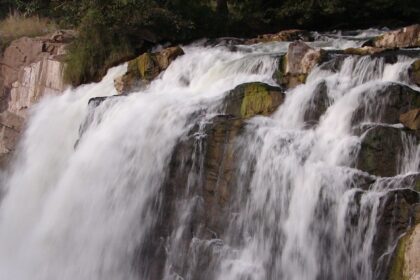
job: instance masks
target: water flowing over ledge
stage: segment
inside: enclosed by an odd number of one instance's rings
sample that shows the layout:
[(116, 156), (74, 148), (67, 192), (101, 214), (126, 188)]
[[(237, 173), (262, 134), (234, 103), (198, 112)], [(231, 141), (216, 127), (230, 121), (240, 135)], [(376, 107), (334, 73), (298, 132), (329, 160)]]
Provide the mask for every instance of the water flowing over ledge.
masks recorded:
[[(199, 44), (183, 47), (184, 54), (171, 63), (168, 68), (149, 84), (128, 95), (115, 96), (114, 79), (127, 71), (127, 65), (112, 68), (101, 82), (67, 90), (61, 96), (46, 97), (31, 110), (29, 120), (12, 167), (2, 180), (2, 200), (0, 206), (0, 278), (16, 280), (97, 279), (296, 279), (383, 279), (389, 272), (398, 240), (412, 224), (412, 210), (420, 201), (416, 186), (419, 176), (420, 148), (417, 134), (399, 125), (400, 110), (411, 109), (420, 100), (418, 88), (410, 82), (408, 70), (415, 58), (401, 55), (391, 64), (382, 56), (339, 56), (312, 69), (305, 83), (288, 90), (276, 86), (274, 75), (289, 43), (283, 43), (205, 47)], [(310, 45), (337, 48), (361, 46), (362, 40), (337, 36), (323, 37)]]

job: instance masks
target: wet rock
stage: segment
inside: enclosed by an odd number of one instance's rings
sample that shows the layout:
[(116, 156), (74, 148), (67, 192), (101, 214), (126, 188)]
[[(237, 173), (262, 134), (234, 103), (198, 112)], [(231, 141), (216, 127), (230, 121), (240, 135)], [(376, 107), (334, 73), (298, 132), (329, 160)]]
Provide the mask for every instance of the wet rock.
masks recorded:
[(256, 115), (268, 115), (275, 111), (284, 99), (284, 94), (280, 88), (271, 86), (261, 83), (248, 83), (237, 87), (227, 94), (225, 101), (224, 114), (214, 117), (205, 129), (206, 133), (206, 151), (204, 159), (204, 177), (203, 194), (206, 219), (206, 227), (210, 229), (215, 235), (213, 238), (221, 236), (229, 221), (227, 220), (230, 200), (235, 181), (236, 159), (238, 156), (234, 145), (237, 138), (243, 131), (245, 124), (245, 120)]
[(291, 30), (287, 30), (281, 31), (275, 34), (267, 34), (261, 35), (256, 38), (250, 39), (245, 41), (245, 44), (252, 44), (263, 43), (281, 41), (295, 41), (297, 40), (310, 41), (313, 39), (311, 36), (310, 32), (304, 30), (292, 29)]
[(310, 103), (304, 115), (304, 121), (310, 125), (313, 125), (318, 123), (321, 117), (326, 111), (330, 105), (330, 101), (327, 92), (328, 89), (325, 81), (317, 85), (315, 89), (311, 98)]
[(400, 122), (406, 127), (413, 130), (419, 130), (420, 128), (420, 108), (418, 108), (409, 111), (400, 115)]
[(0, 166), (2, 169), (7, 164), (11, 156), (11, 154), (14, 150), (17, 144), (21, 131), (23, 127), (24, 119), (20, 116), (8, 111), (3, 111), (0, 115)]
[[(90, 98), (88, 102), (88, 111), (86, 116), (79, 128), (79, 136), (74, 145), (75, 150), (77, 148), (85, 133), (93, 124), (98, 125), (102, 120), (103, 115), (109, 107), (113, 106), (114, 102), (110, 102), (113, 101), (117, 101), (121, 98), (123, 98), (126, 96), (118, 95), (112, 96), (102, 96)], [(106, 103), (106, 107), (101, 108), (101, 110), (97, 110), (100, 105), (106, 101), (110, 101), (108, 102)]]
[(412, 83), (418, 85), (416, 86), (420, 86), (420, 59), (419, 59), (412, 63), (409, 69), (409, 76)]
[(368, 120), (372, 122), (375, 122), (391, 124), (396, 124), (400, 122), (400, 115), (417, 108), (420, 108), (420, 92), (417, 91), (408, 86), (395, 83), (389, 83), (368, 90), (362, 93), (361, 96), (362, 102), (360, 102), (360, 106), (354, 111), (352, 119), (352, 124), (359, 124), (360, 122)]
[(154, 53), (145, 53), (134, 59), (128, 62), (128, 67), (127, 72), (123, 76), (119, 77), (114, 80), (114, 84), (116, 89), (120, 94), (124, 94), (129, 92), (134, 89), (145, 85), (149, 82), (157, 77), (160, 73), (168, 68), (171, 62), (179, 56), (184, 54), (183, 50), (178, 46), (164, 49), (160, 52)]
[(416, 24), (406, 27), (388, 32), (373, 39), (365, 43), (364, 46), (369, 46), (381, 48), (399, 48), (416, 47), (420, 46), (420, 24)]
[(279, 65), (277, 70), (272, 77), (282, 86), (287, 88), (291, 88), (303, 83), (306, 81), (306, 78), (312, 69), (318, 64), (324, 61), (326, 57), (326, 53), (323, 49), (317, 50), (313, 49), (302, 41), (296, 41), (290, 44), (286, 55), (279, 58)]
[(256, 115), (268, 115), (275, 111), (280, 104), (284, 102), (284, 94), (281, 88), (270, 86), (263, 83), (255, 82), (240, 85), (227, 94), (227, 96), (224, 102), (225, 106), (225, 113), (234, 116), (244, 118), (249, 118)]
[[(403, 278), (407, 276), (406, 254), (411, 248), (410, 240), (413, 230), (413, 226), (417, 222), (416, 219), (418, 209), (419, 197), (418, 193), (409, 189), (397, 189), (388, 192), (381, 200), (380, 204), (381, 214), (377, 222), (377, 231), (373, 242), (374, 254), (374, 259), (378, 260), (376, 265), (377, 279), (411, 279), (409, 278)], [(386, 244), (398, 244), (393, 252), (390, 249)]]
[(355, 167), (370, 174), (378, 176), (387, 177), (398, 175), (398, 162), (399, 158), (403, 153), (404, 144), (402, 138), (402, 133), (408, 133), (397, 128), (388, 126), (375, 125), (367, 130), (362, 137), (362, 141), (359, 153), (358, 154)]
[(213, 118), (211, 125), (207, 128), (207, 148), (204, 163), (205, 176), (204, 193), (203, 195), (206, 215), (206, 225), (211, 231), (215, 233), (217, 237), (221, 235), (228, 224), (227, 214), (228, 204), (232, 190), (232, 186), (234, 179), (234, 174), (236, 165), (234, 145), (236, 138), (241, 132), (244, 125), (243, 119), (223, 115)]

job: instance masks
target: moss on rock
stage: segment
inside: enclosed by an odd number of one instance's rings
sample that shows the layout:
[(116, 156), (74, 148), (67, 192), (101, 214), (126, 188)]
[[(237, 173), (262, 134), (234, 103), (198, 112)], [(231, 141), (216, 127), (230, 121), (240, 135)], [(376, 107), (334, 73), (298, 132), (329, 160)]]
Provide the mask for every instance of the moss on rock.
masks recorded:
[(127, 72), (122, 76), (117, 78), (114, 83), (117, 90), (120, 94), (127, 93), (133, 90), (136, 86), (140, 85), (144, 85), (156, 78), (160, 73), (168, 68), (171, 62), (184, 53), (181, 47), (177, 46), (162, 50), (161, 52), (153, 53), (149, 53), (147, 52), (132, 60), (128, 62)]
[(152, 80), (159, 74), (160, 70), (160, 68), (157, 60), (156, 55), (149, 53), (144, 53), (144, 54), (140, 56), (137, 58), (137, 62), (138, 72), (140, 76), (140, 79), (151, 80)]
[(241, 117), (248, 118), (260, 114), (266, 115), (273, 110), (273, 105), (272, 98), (269, 93), (267, 88), (260, 84), (250, 84), (245, 87), (245, 91), (241, 106)]
[(225, 113), (240, 118), (249, 118), (258, 115), (268, 115), (276, 110), (276, 108), (284, 101), (284, 94), (280, 87), (275, 87), (259, 82), (253, 82), (239, 85), (228, 94), (224, 102), (225, 106)]

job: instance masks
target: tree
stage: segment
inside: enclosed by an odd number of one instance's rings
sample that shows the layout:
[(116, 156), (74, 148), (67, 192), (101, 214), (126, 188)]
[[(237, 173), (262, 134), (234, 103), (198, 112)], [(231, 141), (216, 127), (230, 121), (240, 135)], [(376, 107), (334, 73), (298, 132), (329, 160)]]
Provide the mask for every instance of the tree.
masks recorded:
[(220, 15), (227, 15), (228, 13), (228, 11), (227, 0), (217, 0), (216, 7), (216, 12)]

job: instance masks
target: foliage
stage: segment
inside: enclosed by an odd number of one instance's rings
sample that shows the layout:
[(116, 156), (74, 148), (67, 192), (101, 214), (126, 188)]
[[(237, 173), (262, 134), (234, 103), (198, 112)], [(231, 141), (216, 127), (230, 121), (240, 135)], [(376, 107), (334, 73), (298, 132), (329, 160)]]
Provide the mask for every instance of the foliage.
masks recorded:
[(2, 49), (13, 40), (24, 36), (33, 37), (42, 35), (53, 31), (56, 29), (56, 25), (47, 19), (36, 16), (26, 17), (16, 12), (11, 14), (4, 19), (0, 22), (0, 37), (2, 38), (0, 47), (0, 51)]
[[(145, 42), (156, 43), (162, 40), (175, 40), (182, 35), (180, 31), (188, 29), (188, 24), (176, 15), (168, 10), (161, 7), (152, 1), (126, 0), (99, 0), (95, 1), (81, 1), (78, 13), (84, 15), (78, 23), (77, 18), (69, 19), (79, 26), (79, 36), (71, 47), (68, 64), (65, 74), (66, 80), (76, 85), (91, 80), (95, 80), (105, 73), (107, 68), (131, 57), (145, 48)], [(67, 14), (74, 9), (73, 1), (62, 1), (60, 9)]]
[(351, 1), (341, 0), (214, 0), (0, 0), (0, 19), (12, 11), (17, 11), (25, 17), (37, 16), (51, 18), (62, 27), (78, 29), (80, 35), (70, 49), (69, 66), (66, 71), (66, 76), (74, 85), (99, 78), (107, 67), (138, 54), (157, 43), (172, 42), (185, 42), (203, 37), (232, 36), (248, 37), (263, 33), (270, 33), (289, 28), (324, 29), (339, 28), (362, 28), (374, 25), (387, 26), (405, 25), (417, 22), (420, 17), (420, 0), (372, 0), (368, 1), (356, 0)]

